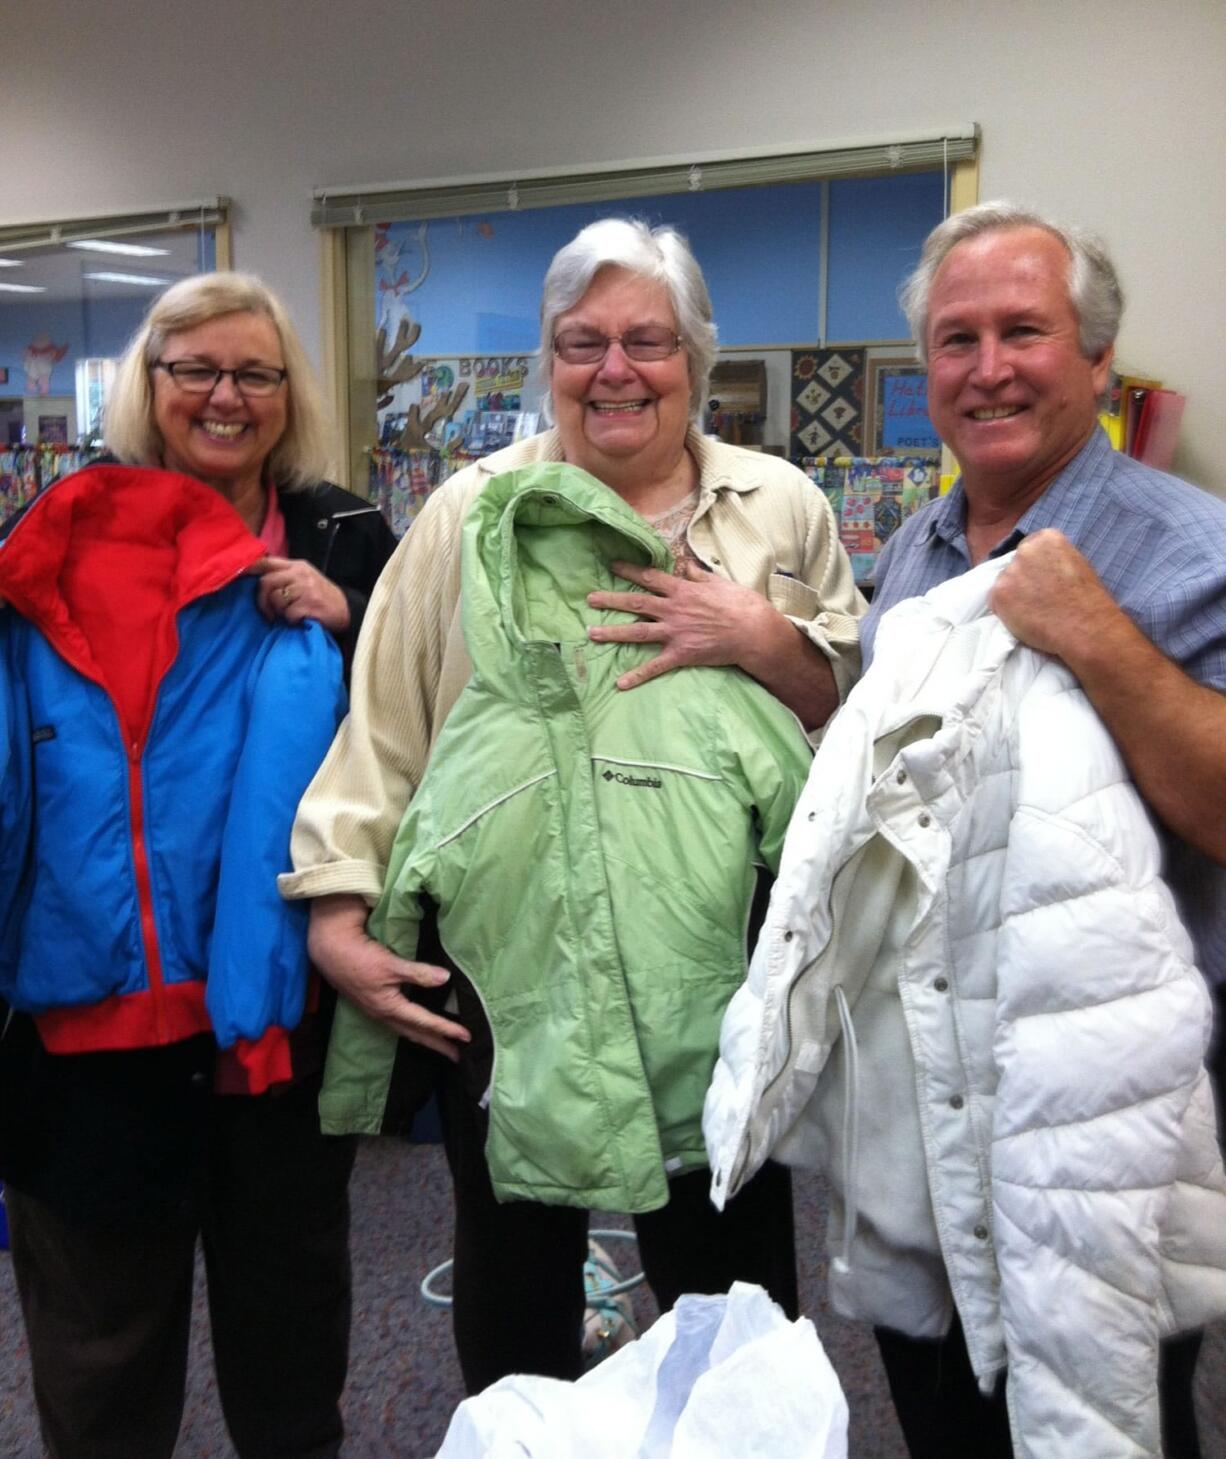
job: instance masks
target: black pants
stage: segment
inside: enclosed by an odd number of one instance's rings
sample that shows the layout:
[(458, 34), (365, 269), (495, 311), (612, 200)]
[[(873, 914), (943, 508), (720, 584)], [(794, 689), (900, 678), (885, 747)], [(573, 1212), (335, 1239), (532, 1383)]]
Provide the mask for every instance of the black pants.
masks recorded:
[(70, 1206), (6, 1187), (14, 1268), (28, 1335), (35, 1391), (45, 1442), (54, 1459), (170, 1459), (182, 1419), (195, 1242), (202, 1240), (219, 1392), (227, 1425), (241, 1459), (334, 1459), (343, 1437), (338, 1403), (347, 1368), (350, 1301), (347, 1188), (355, 1142), (320, 1136), (316, 1111), (317, 1080), (284, 1092), (253, 1098), (208, 1096), (203, 1167), (194, 1196), (150, 1222), (134, 1189), (131, 1219), (80, 1220)]
[[(1013, 1452), (1003, 1377), (990, 1397), (981, 1394), (972, 1370), (962, 1329), (956, 1315), (950, 1332), (942, 1339), (914, 1339), (884, 1327), (875, 1330), (895, 1408), (911, 1459), (1012, 1459)], [(1202, 1335), (1198, 1331), (1161, 1344), (1159, 1374), (1163, 1454), (1169, 1459), (1200, 1459), (1201, 1453), (1192, 1403), (1193, 1379)]]
[[(582, 1371), (581, 1331), (585, 1302), (582, 1268), (587, 1248), (588, 1212), (577, 1208), (495, 1200), (484, 1154), (487, 1122), (456, 1074), (444, 1078), (441, 1097), (445, 1145), (454, 1183), (455, 1211), (453, 1329), (467, 1391), (474, 1393), (509, 1373), (526, 1372), (574, 1380)], [(668, 1206), (634, 1218), (642, 1267), (662, 1311), (670, 1309), (684, 1292), (724, 1293), (735, 1279), (760, 1284), (794, 1319), (798, 1310), (790, 1173), (769, 1163), (720, 1214), (708, 1201), (710, 1172), (699, 1169), (671, 1180)]]
[(990, 1397), (981, 1394), (969, 1358), (962, 1329), (956, 1314), (950, 1331), (941, 1339), (916, 1339), (885, 1327), (874, 1328), (895, 1409), (911, 1459), (1011, 1459), (1013, 1455), (1003, 1377)]

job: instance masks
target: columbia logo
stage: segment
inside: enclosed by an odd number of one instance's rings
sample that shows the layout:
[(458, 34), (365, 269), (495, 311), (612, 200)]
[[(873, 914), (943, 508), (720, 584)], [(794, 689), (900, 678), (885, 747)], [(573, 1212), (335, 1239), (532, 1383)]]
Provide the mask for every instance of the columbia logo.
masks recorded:
[(610, 769), (603, 772), (602, 778), (607, 782), (615, 781), (619, 784), (633, 787), (657, 789), (662, 788), (662, 782), (659, 778), (651, 777), (634, 777)]

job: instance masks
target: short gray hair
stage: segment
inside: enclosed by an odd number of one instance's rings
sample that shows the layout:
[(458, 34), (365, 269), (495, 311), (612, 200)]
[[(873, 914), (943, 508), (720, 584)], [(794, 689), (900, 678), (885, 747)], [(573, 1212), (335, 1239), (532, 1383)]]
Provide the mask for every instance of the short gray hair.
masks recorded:
[(663, 286), (668, 295), (689, 365), (691, 416), (699, 420), (705, 407), (718, 340), (708, 290), (700, 268), (684, 236), (670, 226), (652, 227), (640, 220), (608, 216), (587, 226), (553, 256), (542, 286), (540, 371), (548, 392), (553, 371), (553, 337), (556, 320), (579, 303), (602, 268), (618, 267)]
[(268, 467), (272, 480), (285, 489), (299, 489), (325, 478), (331, 466), (332, 438), (319, 386), (301, 341), (281, 301), (259, 278), (249, 274), (225, 271), (192, 276), (171, 286), (155, 300), (123, 353), (104, 409), (103, 435), (106, 448), (123, 462), (141, 465), (160, 465), (163, 443), (154, 418), (150, 371), (170, 336), (230, 314), (251, 313), (269, 317), (277, 331), (287, 372), (288, 412), (286, 430), (269, 455)]
[(1036, 227), (1053, 235), (1064, 245), (1070, 257), (1067, 285), (1070, 301), (1079, 321), (1079, 342), (1086, 359), (1095, 359), (1116, 340), (1124, 305), (1124, 296), (1118, 275), (1104, 243), (1093, 235), (1075, 227), (1060, 224), (1034, 210), (1004, 200), (984, 202), (949, 217), (932, 230), (925, 241), (918, 266), (900, 289), (900, 302), (921, 359), (927, 361), (927, 333), (930, 292), (937, 271), (954, 246), (987, 232)]

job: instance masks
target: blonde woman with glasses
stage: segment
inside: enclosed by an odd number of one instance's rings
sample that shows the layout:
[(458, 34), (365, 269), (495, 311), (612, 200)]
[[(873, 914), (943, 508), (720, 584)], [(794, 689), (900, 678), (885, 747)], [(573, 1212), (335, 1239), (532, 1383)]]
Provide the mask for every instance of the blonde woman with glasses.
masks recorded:
[(5, 778), (0, 841), (0, 994), (13, 1006), (0, 1039), (0, 1161), (44, 1439), (54, 1459), (171, 1459), (182, 1413), (196, 1241), (203, 1245), (219, 1394), (229, 1430), (242, 1459), (325, 1459), (340, 1452), (350, 1313), (347, 1188), (354, 1142), (321, 1136), (316, 1105), (331, 1005), (308, 980), (305, 917), (287, 918), (275, 891), (298, 798), (326, 750), (342, 708), (341, 671), (394, 538), (368, 504), (323, 480), (329, 442), (312, 372), (282, 304), (252, 276), (218, 272), (184, 280), (157, 298), (122, 359), (103, 423), (110, 458), (52, 486), (3, 532), (0, 579), (0, 742), (12, 704), (36, 727), (0, 761)]

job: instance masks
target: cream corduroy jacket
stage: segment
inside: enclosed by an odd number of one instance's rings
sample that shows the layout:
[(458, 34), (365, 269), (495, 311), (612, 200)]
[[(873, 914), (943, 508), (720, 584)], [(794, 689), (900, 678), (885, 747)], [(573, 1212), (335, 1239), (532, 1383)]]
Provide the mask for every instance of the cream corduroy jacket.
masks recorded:
[[(563, 459), (558, 433), (550, 431), (496, 453), (459, 472), (436, 491), (391, 559), (371, 598), (353, 666), (351, 709), (299, 809), (290, 846), (294, 871), (279, 878), (281, 894), (292, 899), (351, 892), (377, 902), (398, 825), (422, 775), (441, 727), (472, 672), (460, 622), (461, 527), (474, 498), (495, 475), (530, 463)], [(700, 498), (688, 533), (692, 550), (711, 570), (758, 591), (798, 626), (830, 660), (842, 699), (859, 672), (858, 621), (865, 609), (824, 494), (793, 466), (777, 458), (727, 445), (691, 430), (686, 444), (699, 466)]]

